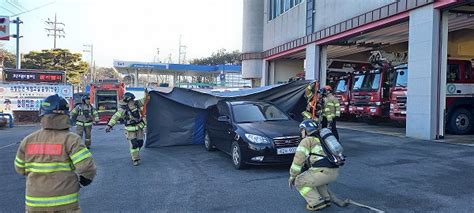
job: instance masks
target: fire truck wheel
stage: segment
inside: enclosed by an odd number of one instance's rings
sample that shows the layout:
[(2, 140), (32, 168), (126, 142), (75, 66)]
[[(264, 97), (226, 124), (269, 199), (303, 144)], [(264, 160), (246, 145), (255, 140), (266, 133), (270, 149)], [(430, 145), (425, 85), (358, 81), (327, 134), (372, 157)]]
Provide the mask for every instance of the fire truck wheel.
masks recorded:
[(448, 129), (450, 133), (459, 135), (466, 134), (467, 134), (474, 129), (473, 128), (474, 122), (472, 113), (466, 109), (462, 108), (459, 108), (452, 113), (449, 119), (448, 125)]

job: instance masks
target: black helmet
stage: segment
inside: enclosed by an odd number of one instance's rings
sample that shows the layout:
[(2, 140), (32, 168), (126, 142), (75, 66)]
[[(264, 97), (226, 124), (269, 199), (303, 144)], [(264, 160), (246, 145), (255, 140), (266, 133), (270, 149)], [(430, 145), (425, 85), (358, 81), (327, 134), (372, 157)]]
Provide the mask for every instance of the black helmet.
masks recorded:
[(90, 96), (87, 94), (86, 94), (82, 96), (81, 99), (84, 104), (87, 99), (91, 100), (90, 99)]
[(126, 92), (123, 97), (123, 101), (126, 102), (128, 102), (135, 99), (135, 97), (133, 93), (127, 92)]
[(50, 96), (43, 100), (41, 104), (40, 111), (40, 116), (42, 116), (50, 114), (62, 114), (69, 115), (69, 105), (66, 99), (56, 94)]
[(303, 121), (302, 121), (299, 126), (300, 129), (304, 129), (308, 135), (310, 135), (314, 133), (318, 130), (318, 125), (314, 120), (308, 119)]

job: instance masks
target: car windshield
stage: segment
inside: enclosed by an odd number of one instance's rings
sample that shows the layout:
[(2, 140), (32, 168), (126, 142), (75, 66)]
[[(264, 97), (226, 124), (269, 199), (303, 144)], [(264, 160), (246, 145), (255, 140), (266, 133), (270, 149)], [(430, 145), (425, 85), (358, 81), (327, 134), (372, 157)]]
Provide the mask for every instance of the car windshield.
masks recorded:
[(379, 73), (369, 73), (371, 74), (367, 74), (362, 87), (361, 89), (366, 90), (376, 90), (379, 88), (380, 84), (381, 74)]
[(339, 80), (338, 80), (336, 88), (336, 92), (346, 92), (347, 88), (346, 86), (347, 82), (345, 79), (341, 79)]
[(408, 81), (407, 69), (398, 69), (397, 72), (395, 84), (395, 86), (400, 87), (407, 87), (407, 79)]
[(353, 90), (360, 90), (364, 81), (365, 75), (361, 74), (362, 75), (355, 75), (354, 77), (354, 81)]
[(248, 103), (246, 104), (233, 105), (232, 108), (234, 120), (238, 123), (246, 123), (267, 121), (289, 120), (288, 116), (280, 110), (274, 106), (270, 104), (264, 103)]

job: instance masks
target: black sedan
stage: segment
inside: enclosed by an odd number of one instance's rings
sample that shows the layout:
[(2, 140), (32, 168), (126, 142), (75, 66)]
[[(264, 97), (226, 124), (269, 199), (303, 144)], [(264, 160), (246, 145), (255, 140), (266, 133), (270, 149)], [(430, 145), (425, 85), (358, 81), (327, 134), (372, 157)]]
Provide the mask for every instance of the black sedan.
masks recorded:
[(221, 101), (215, 107), (211, 108), (206, 125), (205, 134), (205, 147), (209, 152), (216, 148), (232, 156), (233, 166), (238, 169), (245, 168), (247, 164), (280, 164), (291, 163), (295, 152), (300, 141), (300, 134), (297, 122), (273, 104), (265, 102), (247, 101)]

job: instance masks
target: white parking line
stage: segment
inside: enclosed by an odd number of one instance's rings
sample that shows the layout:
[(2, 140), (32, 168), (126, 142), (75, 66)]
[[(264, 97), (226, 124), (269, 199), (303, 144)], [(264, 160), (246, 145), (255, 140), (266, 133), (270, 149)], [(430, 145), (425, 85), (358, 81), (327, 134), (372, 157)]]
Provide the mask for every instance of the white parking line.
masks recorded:
[(16, 142), (18, 143), (14, 143), (0, 147), (0, 150), (17, 144), (20, 142)]

